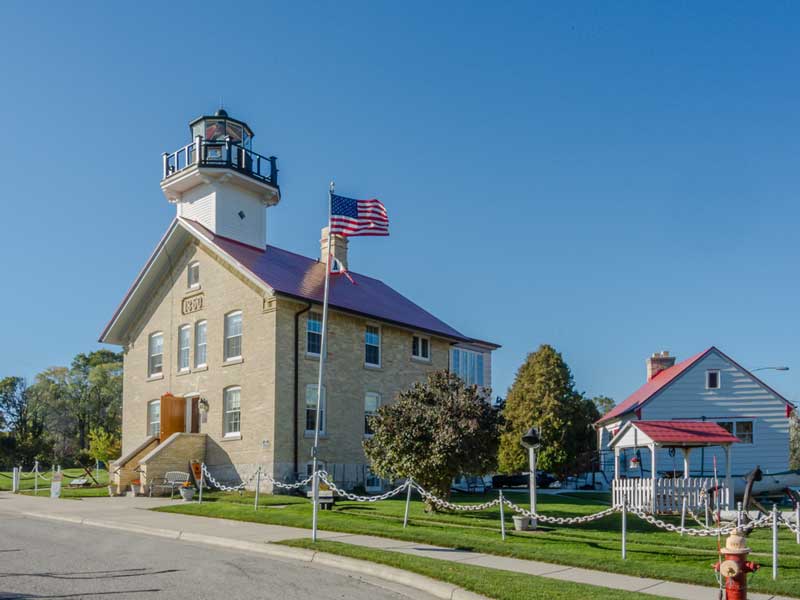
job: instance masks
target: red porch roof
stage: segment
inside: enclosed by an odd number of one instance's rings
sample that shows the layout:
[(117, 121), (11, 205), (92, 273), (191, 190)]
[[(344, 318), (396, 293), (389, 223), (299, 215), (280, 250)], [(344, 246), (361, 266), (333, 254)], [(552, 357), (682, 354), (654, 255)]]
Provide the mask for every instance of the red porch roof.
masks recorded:
[(726, 444), (737, 443), (741, 440), (716, 423), (704, 421), (632, 421), (631, 425), (637, 428), (657, 443), (665, 445), (672, 443), (681, 445), (690, 444)]

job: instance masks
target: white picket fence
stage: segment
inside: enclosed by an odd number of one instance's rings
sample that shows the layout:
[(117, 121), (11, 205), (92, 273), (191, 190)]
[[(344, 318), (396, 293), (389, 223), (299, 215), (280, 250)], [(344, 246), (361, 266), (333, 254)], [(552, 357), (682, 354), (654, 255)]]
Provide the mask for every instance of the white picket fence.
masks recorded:
[[(669, 479), (661, 478), (654, 480), (647, 478), (639, 479), (624, 479), (614, 480), (612, 484), (614, 505), (621, 505), (625, 498), (628, 506), (650, 513), (655, 507), (655, 513), (680, 513), (683, 498), (686, 497), (688, 509), (694, 511), (704, 510), (704, 498), (702, 492), (714, 488), (714, 480), (710, 478), (679, 478)], [(719, 481), (719, 504), (722, 508), (729, 506), (730, 492), (722, 481)], [(713, 509), (713, 499), (709, 499), (709, 504)], [(653, 488), (655, 482), (655, 499)]]

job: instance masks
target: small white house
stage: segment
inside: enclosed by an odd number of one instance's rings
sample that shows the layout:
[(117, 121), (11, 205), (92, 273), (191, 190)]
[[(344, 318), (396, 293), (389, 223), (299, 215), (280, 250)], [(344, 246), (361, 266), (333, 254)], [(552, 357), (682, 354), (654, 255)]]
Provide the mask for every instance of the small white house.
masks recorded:
[[(721, 481), (729, 475), (738, 480), (758, 465), (765, 474), (788, 471), (790, 418), (796, 407), (780, 394), (717, 348), (710, 348), (679, 363), (668, 352), (656, 353), (647, 360), (647, 380), (644, 385), (607, 413), (595, 424), (601, 455), (601, 468), (609, 480), (615, 476), (622, 479), (685, 476), (702, 478), (713, 477), (715, 469)], [(739, 440), (731, 446), (697, 446), (691, 452), (686, 466), (680, 446), (660, 447), (655, 453), (646, 447), (617, 447), (618, 462), (609, 444), (631, 421), (687, 421), (716, 423)], [(656, 458), (656, 474), (651, 473), (652, 455)], [(726, 462), (730, 464), (732, 473), (726, 473)]]

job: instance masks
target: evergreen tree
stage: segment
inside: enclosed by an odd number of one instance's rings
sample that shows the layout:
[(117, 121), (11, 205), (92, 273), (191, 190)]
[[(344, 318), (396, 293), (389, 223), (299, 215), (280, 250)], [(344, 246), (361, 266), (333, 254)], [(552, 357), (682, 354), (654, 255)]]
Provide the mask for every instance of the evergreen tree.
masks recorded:
[(504, 413), (505, 427), (500, 439), (499, 466), (502, 472), (510, 473), (527, 470), (528, 466), (527, 452), (520, 442), (521, 436), (534, 425), (540, 432), (541, 447), (537, 455), (537, 468), (563, 475), (580, 455), (592, 449), (594, 442), (592, 423), (600, 416), (595, 404), (576, 391), (571, 371), (560, 354), (551, 346), (545, 344), (529, 355), (519, 370), (506, 398)]

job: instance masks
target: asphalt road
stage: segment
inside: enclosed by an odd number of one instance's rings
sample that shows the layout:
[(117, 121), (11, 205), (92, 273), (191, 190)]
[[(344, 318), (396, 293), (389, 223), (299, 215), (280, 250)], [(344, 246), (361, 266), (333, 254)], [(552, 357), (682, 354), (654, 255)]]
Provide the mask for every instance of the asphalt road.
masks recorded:
[(135, 534), (5, 515), (0, 515), (0, 600), (49, 598), (82, 599), (111, 598), (115, 600), (206, 599), (244, 600), (253, 599), (307, 600), (311, 598), (361, 600), (430, 600), (430, 596), (376, 579), (365, 580), (323, 568), (298, 562), (278, 560), (260, 555)]

